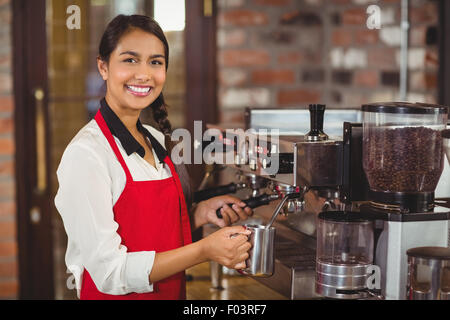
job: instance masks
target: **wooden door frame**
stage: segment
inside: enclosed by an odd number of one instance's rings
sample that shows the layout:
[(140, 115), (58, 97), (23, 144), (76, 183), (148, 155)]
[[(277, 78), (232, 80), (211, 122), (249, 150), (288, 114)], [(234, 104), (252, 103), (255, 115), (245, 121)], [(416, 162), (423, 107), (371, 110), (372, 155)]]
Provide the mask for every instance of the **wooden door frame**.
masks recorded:
[(450, 84), (450, 2), (447, 0), (440, 0), (439, 3), (439, 72), (439, 96), (438, 100), (440, 104), (450, 106), (450, 92), (449, 88)]
[[(188, 77), (186, 84), (186, 101), (185, 116), (187, 129), (190, 131), (192, 138), (194, 137), (194, 121), (199, 120), (203, 122), (203, 131), (207, 123), (217, 123), (218, 119), (217, 98), (217, 68), (216, 57), (217, 53), (216, 42), (216, 27), (217, 13), (216, 0), (186, 0), (186, 20), (185, 39), (186, 61), (186, 73)], [(204, 165), (188, 165), (190, 174), (193, 180), (194, 187), (198, 187), (202, 179), (204, 171)], [(212, 7), (211, 16), (205, 16), (204, 5), (209, 1)]]
[[(51, 188), (50, 169), (50, 156), (49, 152), (50, 138), (48, 111), (48, 91), (46, 29), (46, 0), (13, 0), (12, 5), (13, 67), (14, 84), (16, 167), (16, 188), (19, 276), (19, 299), (54, 299), (53, 261), (50, 192)], [(36, 129), (35, 125), (36, 107), (33, 93), (36, 87), (41, 87), (44, 93), (44, 108), (46, 151), (46, 192), (36, 193), (37, 178), (36, 167)], [(39, 223), (32, 223), (30, 217), (30, 211), (32, 207), (40, 208), (41, 218)]]

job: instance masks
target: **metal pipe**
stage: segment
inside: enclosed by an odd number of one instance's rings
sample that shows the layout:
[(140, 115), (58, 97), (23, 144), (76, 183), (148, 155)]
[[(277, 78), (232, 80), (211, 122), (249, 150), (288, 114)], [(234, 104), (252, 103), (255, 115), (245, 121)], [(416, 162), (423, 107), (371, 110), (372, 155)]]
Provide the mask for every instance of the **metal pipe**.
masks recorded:
[(402, 101), (406, 101), (408, 86), (408, 46), (409, 48), (408, 39), (408, 35), (410, 27), (408, 17), (408, 12), (409, 0), (402, 0), (401, 3), (401, 46), (400, 69), (400, 82), (399, 99)]

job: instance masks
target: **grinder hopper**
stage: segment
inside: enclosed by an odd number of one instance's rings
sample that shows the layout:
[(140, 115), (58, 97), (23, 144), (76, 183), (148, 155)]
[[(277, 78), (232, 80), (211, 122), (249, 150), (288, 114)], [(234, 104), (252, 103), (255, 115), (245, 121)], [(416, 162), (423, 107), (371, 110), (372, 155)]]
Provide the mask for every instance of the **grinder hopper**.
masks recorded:
[(446, 154), (447, 159), (449, 162), (450, 164), (450, 129), (446, 129), (442, 131), (442, 136), (443, 140), (444, 150)]

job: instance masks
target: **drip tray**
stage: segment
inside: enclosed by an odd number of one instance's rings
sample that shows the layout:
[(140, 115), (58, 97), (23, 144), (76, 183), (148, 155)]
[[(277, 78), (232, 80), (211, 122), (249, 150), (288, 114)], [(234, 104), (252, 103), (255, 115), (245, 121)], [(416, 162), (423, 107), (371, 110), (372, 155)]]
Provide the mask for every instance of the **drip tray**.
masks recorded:
[(315, 293), (315, 250), (304, 246), (300, 243), (277, 235), (275, 239), (275, 268), (274, 273), (271, 277), (265, 278), (254, 277), (254, 279), (263, 284), (280, 293), (290, 299), (312, 299), (323, 298)]

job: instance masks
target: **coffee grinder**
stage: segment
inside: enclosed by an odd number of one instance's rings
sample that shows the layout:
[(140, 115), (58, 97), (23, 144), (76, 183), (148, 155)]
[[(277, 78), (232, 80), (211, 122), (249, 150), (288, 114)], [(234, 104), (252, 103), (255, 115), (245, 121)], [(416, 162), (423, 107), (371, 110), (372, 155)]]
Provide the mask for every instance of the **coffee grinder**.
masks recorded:
[(445, 161), (441, 131), (446, 127), (448, 112), (447, 107), (417, 103), (392, 102), (362, 105), (363, 121), (363, 152), (362, 156), (363, 166), (369, 185), (369, 202), (360, 206), (361, 214), (373, 220), (375, 224), (375, 254), (374, 263), (381, 268), (381, 292), (385, 299), (406, 299), (408, 261), (406, 251), (415, 247), (434, 246), (447, 247), (450, 209), (436, 204), (434, 197), (434, 192), (442, 172)]

